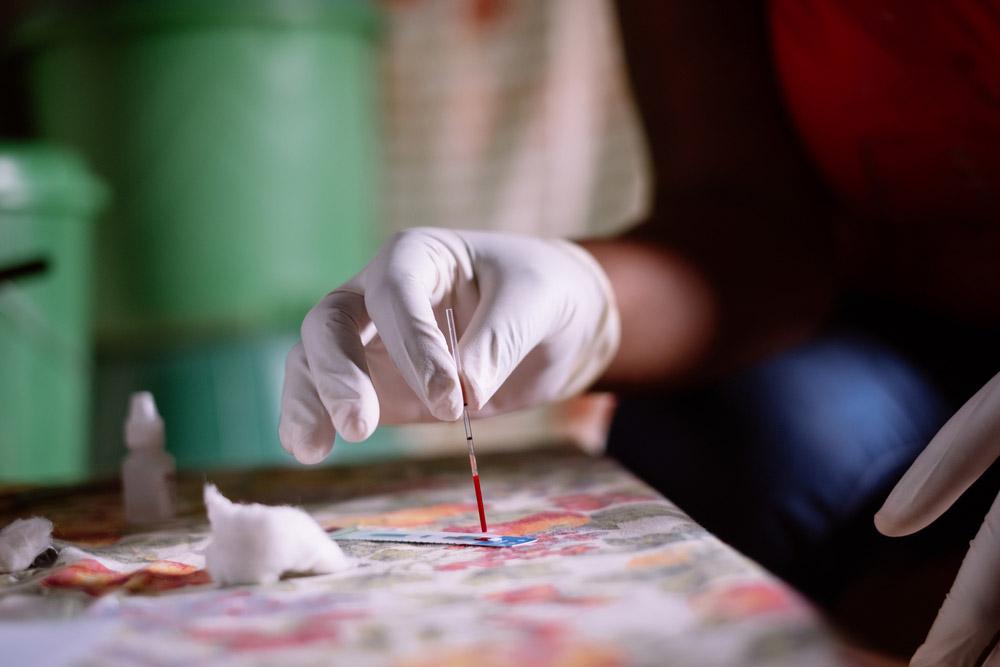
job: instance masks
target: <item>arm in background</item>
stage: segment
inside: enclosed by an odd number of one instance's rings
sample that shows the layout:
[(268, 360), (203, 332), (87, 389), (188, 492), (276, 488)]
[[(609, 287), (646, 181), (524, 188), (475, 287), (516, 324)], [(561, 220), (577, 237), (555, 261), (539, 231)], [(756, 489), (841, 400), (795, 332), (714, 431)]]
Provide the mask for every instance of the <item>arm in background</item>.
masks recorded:
[(615, 291), (622, 322), (621, 346), (600, 384), (613, 389), (669, 383), (724, 371), (805, 337), (825, 318), (835, 294), (834, 245), (830, 208), (823, 188), (802, 152), (781, 103), (771, 61), (764, 3), (620, 2), (619, 15), (633, 92), (643, 119), (654, 171), (655, 199), (651, 217), (618, 239), (582, 242), (607, 272)]

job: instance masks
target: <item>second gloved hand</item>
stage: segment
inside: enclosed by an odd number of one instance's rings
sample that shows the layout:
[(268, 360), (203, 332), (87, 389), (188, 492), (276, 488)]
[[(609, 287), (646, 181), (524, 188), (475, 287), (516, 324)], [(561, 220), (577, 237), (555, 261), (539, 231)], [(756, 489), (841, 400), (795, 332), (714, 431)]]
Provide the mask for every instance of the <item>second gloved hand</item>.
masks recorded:
[(301, 340), (287, 358), (279, 434), (283, 447), (304, 463), (318, 462), (330, 452), (336, 432), (348, 442), (367, 439), (378, 425), (460, 418), (463, 392), (444, 334), (444, 309), (454, 307), (469, 407), (484, 416), (534, 406), (580, 393), (601, 374), (617, 350), (620, 325), (610, 285), (601, 267), (584, 249), (567, 241), (501, 233), (419, 228), (397, 234), (359, 274), (327, 296), (305, 316)]
[[(972, 397), (938, 432), (896, 486), (874, 519), (881, 533), (892, 536), (907, 535), (923, 528), (937, 519), (1000, 457), (1000, 373)], [(977, 665), (981, 655), (994, 642), (1000, 627), (1000, 494), (998, 494), (977, 535), (971, 544), (953, 585), (941, 607), (924, 643), (912, 658), (910, 665), (916, 667)], [(988, 666), (1000, 665), (1000, 648), (993, 648), (984, 664)]]

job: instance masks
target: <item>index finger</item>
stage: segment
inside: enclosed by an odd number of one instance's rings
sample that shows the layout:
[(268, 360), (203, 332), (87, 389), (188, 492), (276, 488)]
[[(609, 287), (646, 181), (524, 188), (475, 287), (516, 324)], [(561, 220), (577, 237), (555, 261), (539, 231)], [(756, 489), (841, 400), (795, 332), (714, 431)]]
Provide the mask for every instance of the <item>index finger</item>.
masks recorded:
[(930, 524), (948, 509), (953, 503), (1000, 455), (1000, 373), (965, 403), (939, 431), (897, 484), (875, 517), (875, 525), (884, 535), (897, 536), (910, 534)]
[(456, 367), (433, 309), (432, 300), (441, 301), (448, 292), (450, 267), (440, 265), (452, 254), (436, 238), (418, 229), (397, 235), (383, 250), (377, 260), (384, 270), (367, 285), (365, 300), (367, 310), (393, 362), (410, 388), (435, 417), (444, 420), (455, 420), (461, 416), (462, 398)]

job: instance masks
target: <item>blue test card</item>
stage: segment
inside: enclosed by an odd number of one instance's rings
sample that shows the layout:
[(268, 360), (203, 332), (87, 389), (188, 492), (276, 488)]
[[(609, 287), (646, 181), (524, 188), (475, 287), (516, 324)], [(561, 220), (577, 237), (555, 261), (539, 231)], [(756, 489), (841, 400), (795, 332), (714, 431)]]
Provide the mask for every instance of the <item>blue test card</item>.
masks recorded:
[(497, 547), (511, 547), (535, 542), (537, 538), (532, 536), (497, 535), (488, 533), (462, 533), (437, 531), (403, 530), (359, 527), (342, 529), (330, 534), (333, 540), (349, 540), (451, 545), (462, 546)]

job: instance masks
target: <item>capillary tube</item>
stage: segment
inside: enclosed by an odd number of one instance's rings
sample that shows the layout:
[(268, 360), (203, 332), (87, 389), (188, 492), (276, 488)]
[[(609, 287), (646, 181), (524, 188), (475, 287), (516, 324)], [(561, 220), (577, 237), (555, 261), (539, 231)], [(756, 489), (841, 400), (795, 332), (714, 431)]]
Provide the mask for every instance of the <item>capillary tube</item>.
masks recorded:
[(461, 361), (458, 352), (457, 333), (454, 318), (453, 309), (449, 308), (445, 311), (447, 323), (450, 347), (457, 369), (462, 393), (463, 407), (463, 420), (470, 464), (476, 497), (481, 529), (483, 533), (488, 531), (480, 482), (469, 413), (467, 395), (465, 385), (462, 379), (463, 371)]

